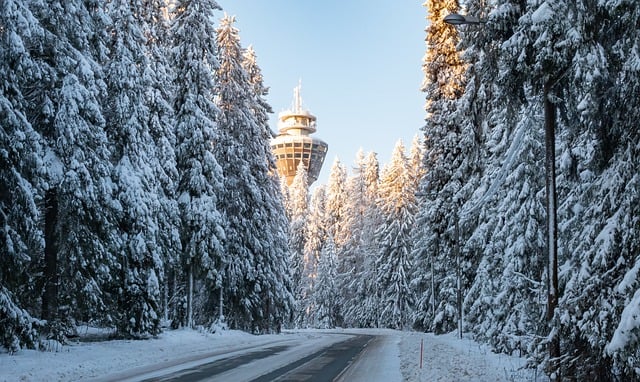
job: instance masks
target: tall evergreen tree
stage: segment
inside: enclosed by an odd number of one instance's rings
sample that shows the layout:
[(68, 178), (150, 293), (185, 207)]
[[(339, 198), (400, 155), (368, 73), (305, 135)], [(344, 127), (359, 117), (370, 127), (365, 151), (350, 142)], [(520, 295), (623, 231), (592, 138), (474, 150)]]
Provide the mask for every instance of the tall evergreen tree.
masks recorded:
[(47, 215), (44, 226), (45, 238), (44, 258), (41, 263), (44, 287), (42, 298), (42, 316), (49, 321), (49, 336), (60, 339), (72, 328), (74, 319), (84, 321), (90, 318), (95, 322), (110, 324), (116, 310), (113, 285), (118, 268), (119, 230), (116, 214), (120, 206), (113, 200), (114, 184), (112, 179), (111, 146), (106, 134), (102, 100), (106, 99), (104, 76), (101, 65), (105, 58), (106, 30), (111, 22), (101, 5), (82, 1), (64, 2), (55, 1), (43, 2), (30, 2), (34, 13), (46, 30), (44, 40), (37, 45), (38, 56), (50, 63), (52, 71), (40, 81), (29, 111), (32, 124), (42, 135), (45, 143), (46, 183), (43, 188), (45, 210)]
[[(364, 287), (370, 280), (373, 265), (367, 258), (370, 254), (373, 237), (372, 232), (374, 217), (372, 211), (375, 205), (377, 195), (371, 189), (376, 186), (367, 183), (370, 170), (367, 166), (376, 166), (376, 163), (368, 163), (364, 153), (361, 148), (356, 155), (356, 165), (353, 175), (348, 178), (347, 183), (346, 219), (345, 230), (349, 233), (340, 261), (343, 265), (343, 271), (338, 276), (338, 282), (342, 307), (344, 311), (345, 326), (364, 326), (365, 324), (368, 307), (361, 302), (366, 299), (368, 291)], [(376, 177), (374, 181), (377, 182), (377, 173)]]
[[(456, 108), (456, 100), (462, 95), (465, 68), (456, 49), (459, 38), (454, 28), (444, 23), (443, 17), (458, 10), (458, 1), (434, 1), (424, 3), (428, 10), (427, 49), (423, 62), (424, 80), (422, 90), (427, 94), (426, 107), (426, 123), (424, 127), (425, 149), (423, 164), (426, 173), (420, 188), (419, 212), (416, 218), (417, 226), (422, 228), (416, 230), (414, 239), (416, 245), (413, 257), (416, 265), (412, 278), (412, 284), (418, 296), (418, 308), (414, 317), (415, 326), (422, 329), (431, 329), (438, 333), (451, 331), (456, 326), (456, 281), (450, 270), (456, 269), (454, 250), (460, 248), (455, 227), (461, 202), (459, 193), (468, 175), (466, 171), (458, 171), (464, 160), (465, 144), (462, 138), (461, 126), (451, 116)], [(431, 277), (425, 277), (421, 272), (425, 269), (433, 270)]]
[(175, 148), (176, 144), (174, 111), (171, 104), (174, 86), (174, 74), (170, 51), (169, 17), (165, 12), (166, 0), (149, 0), (144, 2), (139, 10), (146, 43), (145, 48), (149, 58), (143, 74), (149, 83), (145, 93), (145, 101), (148, 111), (148, 128), (156, 149), (155, 174), (159, 188), (157, 192), (160, 205), (156, 215), (158, 229), (156, 233), (156, 250), (164, 264), (164, 275), (158, 278), (163, 280), (161, 286), (163, 297), (163, 314), (168, 320), (169, 310), (169, 302), (175, 296), (175, 288), (169, 288), (176, 270), (179, 266), (180, 240), (178, 229), (180, 219), (176, 194), (177, 179), (179, 178), (176, 167)]
[(395, 146), (390, 163), (382, 169), (379, 188), (380, 206), (383, 222), (376, 232), (376, 242), (379, 247), (378, 257), (375, 264), (377, 271), (377, 287), (379, 288), (380, 326), (401, 329), (405, 328), (409, 322), (414, 301), (413, 294), (409, 287), (409, 272), (412, 268), (410, 255), (412, 250), (412, 232), (414, 225), (414, 216), (416, 208), (415, 199), (415, 183), (408, 167), (407, 159), (404, 152), (404, 146), (400, 140)]
[(304, 162), (300, 161), (296, 174), (289, 189), (290, 197), (290, 205), (289, 246), (291, 251), (290, 266), (290, 271), (292, 279), (292, 288), (294, 292), (296, 300), (302, 299), (304, 294), (304, 288), (302, 284), (303, 274), (306, 266), (304, 252), (308, 217), (309, 211), (309, 191), (307, 171)]
[(30, 53), (30, 47), (43, 39), (44, 33), (38, 22), (22, 1), (7, 0), (0, 2), (0, 25), (4, 26), (0, 37), (0, 254), (0, 333), (0, 345), (12, 352), (17, 351), (24, 347), (33, 347), (37, 344), (39, 322), (26, 310), (29, 293), (23, 293), (32, 282), (28, 265), (34, 256), (43, 251), (43, 233), (39, 226), (41, 215), (37, 202), (39, 195), (38, 175), (42, 170), (40, 137), (30, 124), (26, 114), (29, 97), (29, 87), (43, 75), (42, 63), (33, 58)]
[(304, 270), (302, 276), (300, 288), (302, 291), (298, 304), (298, 309), (301, 315), (299, 319), (298, 325), (304, 327), (309, 326), (314, 327), (317, 323), (317, 306), (315, 296), (315, 291), (318, 286), (318, 264), (322, 251), (327, 239), (328, 233), (325, 216), (326, 194), (324, 186), (319, 186), (314, 191), (311, 198), (306, 233), (304, 253)]
[[(272, 109), (264, 97), (268, 94), (268, 88), (264, 84), (261, 70), (257, 63), (255, 51), (250, 46), (244, 51), (242, 65), (248, 75), (249, 82), (253, 90), (253, 103), (251, 107), (259, 129), (259, 135), (254, 138), (261, 142), (259, 152), (265, 156), (267, 163), (267, 179), (264, 178), (265, 174), (260, 174), (262, 190), (266, 199), (264, 206), (265, 218), (264, 222), (257, 222), (258, 226), (263, 224), (273, 228), (273, 234), (267, 233), (264, 238), (265, 242), (270, 242), (269, 251), (262, 259), (270, 264), (266, 268), (271, 267), (270, 272), (262, 273), (262, 283), (269, 286), (261, 292), (261, 298), (263, 302), (263, 310), (265, 318), (260, 325), (260, 330), (264, 332), (280, 332), (281, 324), (289, 322), (293, 319), (295, 298), (294, 294), (296, 290), (288, 272), (291, 256), (287, 257), (290, 252), (291, 248), (286, 238), (287, 229), (290, 224), (285, 206), (285, 199), (280, 191), (281, 187), (276, 164), (269, 143), (274, 134), (269, 125), (268, 113), (272, 113)], [(264, 268), (263, 264), (259, 263), (255, 266), (259, 269)]]
[(105, 108), (106, 128), (114, 147), (112, 159), (115, 165), (113, 177), (117, 188), (116, 197), (120, 206), (118, 218), (122, 245), (119, 249), (120, 273), (118, 280), (119, 292), (119, 303), (117, 326), (121, 334), (134, 337), (157, 334), (160, 330), (161, 303), (160, 283), (164, 274), (163, 259), (157, 249), (158, 230), (157, 211), (161, 210), (163, 189), (157, 180), (158, 170), (162, 167), (158, 162), (157, 150), (149, 125), (151, 118), (146, 93), (154, 84), (150, 74), (146, 37), (145, 32), (148, 28), (141, 17), (142, 3), (132, 3), (128, 1), (114, 1), (109, 3), (109, 12), (114, 22), (111, 29), (110, 56), (106, 67), (107, 77), (108, 103)]
[[(176, 191), (181, 215), (180, 233), (181, 249), (181, 267), (180, 278), (185, 292), (183, 298), (186, 305), (185, 317), (175, 317), (176, 321), (189, 326), (194, 325), (194, 296), (196, 285), (207, 285), (210, 294), (214, 286), (220, 291), (224, 282), (222, 273), (229, 260), (223, 257), (223, 242), (225, 238), (223, 217), (217, 208), (224, 184), (222, 169), (216, 159), (214, 152), (218, 136), (216, 132), (216, 121), (219, 110), (213, 101), (215, 96), (214, 72), (218, 69), (216, 35), (213, 23), (215, 12), (220, 9), (216, 2), (205, 0), (177, 1), (174, 11), (171, 33), (176, 74), (175, 95), (173, 106), (176, 113), (176, 153), (177, 169), (180, 177)], [(201, 317), (202, 323), (212, 321), (213, 317)]]
[(290, 314), (292, 301), (290, 280), (288, 272), (287, 224), (280, 194), (272, 176), (275, 166), (269, 143), (262, 96), (262, 92), (257, 92), (242, 64), (243, 53), (234, 17), (226, 16), (222, 19), (216, 35), (220, 65), (217, 71), (217, 103), (220, 110), (219, 119), (219, 137), (216, 143), (216, 155), (225, 175), (224, 188), (218, 206), (227, 218), (225, 229), (227, 235), (224, 245), (226, 253), (233, 254), (225, 272), (227, 296), (231, 313), (230, 322), (234, 327), (261, 332), (276, 330), (286, 315)]
[(336, 327), (342, 319), (341, 316), (341, 310), (339, 307), (339, 297), (337, 281), (337, 267), (338, 267), (335, 250), (332, 237), (328, 236), (326, 241), (323, 246), (318, 260), (317, 279), (317, 283), (313, 292), (313, 296), (315, 311), (315, 327), (327, 329)]

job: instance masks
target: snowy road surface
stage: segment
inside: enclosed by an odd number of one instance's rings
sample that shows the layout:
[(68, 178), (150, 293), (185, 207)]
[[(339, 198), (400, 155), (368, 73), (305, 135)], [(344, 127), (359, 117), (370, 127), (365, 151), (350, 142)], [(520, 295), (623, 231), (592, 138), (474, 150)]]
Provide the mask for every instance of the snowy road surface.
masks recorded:
[[(521, 369), (524, 359), (491, 353), (487, 348), (468, 339), (458, 339), (453, 334), (438, 336), (429, 334), (388, 330), (337, 330), (327, 331), (305, 330), (273, 335), (253, 336), (245, 333), (229, 331), (218, 334), (207, 334), (189, 330), (169, 331), (152, 340), (79, 343), (60, 348), (58, 352), (22, 351), (14, 355), (0, 353), (0, 381), (91, 381), (95, 382), (161, 380), (166, 376), (187, 381), (250, 381), (263, 376), (269, 380), (300, 380), (311, 375), (318, 376), (319, 380), (332, 380), (334, 375), (339, 375), (338, 381), (516, 381), (533, 381), (534, 371)], [(423, 368), (419, 368), (421, 340), (424, 345)], [(322, 378), (322, 370), (328, 370), (328, 374)]]

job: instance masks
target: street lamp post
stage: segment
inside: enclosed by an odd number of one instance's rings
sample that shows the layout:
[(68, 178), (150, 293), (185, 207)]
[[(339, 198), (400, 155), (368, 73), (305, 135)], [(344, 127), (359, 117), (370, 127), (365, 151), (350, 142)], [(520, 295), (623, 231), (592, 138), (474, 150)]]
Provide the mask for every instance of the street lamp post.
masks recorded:
[[(551, 79), (547, 79), (544, 84), (543, 89), (545, 140), (545, 160), (546, 212), (548, 259), (547, 284), (548, 288), (547, 311), (546, 318), (548, 323), (552, 322), (555, 310), (558, 304), (558, 282), (557, 229), (557, 201), (555, 167), (555, 140), (556, 118), (556, 107), (549, 98), (549, 93), (554, 83)], [(560, 347), (558, 334), (556, 333), (549, 344), (549, 351), (553, 380), (560, 381), (560, 376), (557, 362), (560, 356)], [(455, 26), (469, 24), (483, 24), (487, 22), (474, 17), (453, 13), (444, 17), (443, 22)]]

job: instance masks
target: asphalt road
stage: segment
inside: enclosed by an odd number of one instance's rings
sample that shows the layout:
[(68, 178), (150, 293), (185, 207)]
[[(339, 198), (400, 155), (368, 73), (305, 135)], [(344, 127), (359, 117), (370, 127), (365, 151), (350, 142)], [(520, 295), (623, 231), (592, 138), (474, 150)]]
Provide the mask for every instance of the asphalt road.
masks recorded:
[[(375, 336), (367, 335), (355, 335), (348, 339), (329, 346), (260, 377), (256, 378), (251, 382), (292, 381), (307, 381), (312, 382), (333, 381), (345, 372), (352, 363), (356, 359)], [(214, 381), (218, 380), (216, 376), (250, 363), (254, 361), (269, 357), (289, 349), (289, 345), (280, 345), (219, 360), (169, 374), (161, 377), (145, 379), (144, 382), (156, 382), (175, 381), (183, 382)]]

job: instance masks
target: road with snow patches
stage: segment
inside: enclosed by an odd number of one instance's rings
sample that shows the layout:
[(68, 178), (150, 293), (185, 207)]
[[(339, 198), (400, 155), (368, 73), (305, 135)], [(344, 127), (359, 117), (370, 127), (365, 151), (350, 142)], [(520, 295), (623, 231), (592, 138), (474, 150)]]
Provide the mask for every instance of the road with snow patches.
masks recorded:
[(366, 376), (370, 371), (371, 365), (360, 358), (372, 353), (368, 348), (374, 348), (382, 344), (377, 336), (362, 334), (339, 334), (334, 342), (327, 343), (307, 344), (294, 341), (281, 341), (254, 348), (244, 348), (237, 351), (224, 354), (214, 352), (201, 357), (197, 360), (187, 360), (182, 363), (176, 363), (169, 365), (161, 365), (143, 370), (130, 371), (125, 375), (111, 376), (116, 379), (105, 378), (105, 380), (116, 380), (152, 382), (174, 381), (178, 382), (243, 381), (263, 382), (274, 381), (351, 381), (358, 378), (359, 368), (366, 368)]

